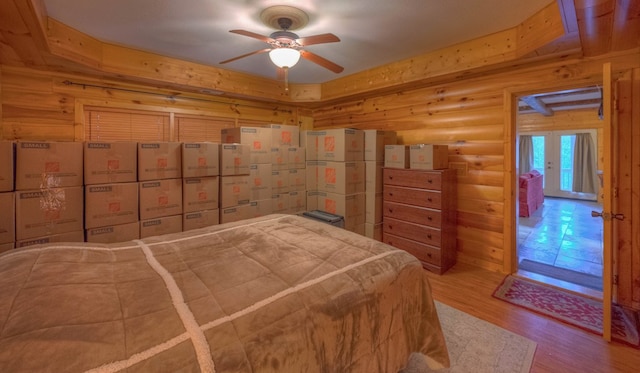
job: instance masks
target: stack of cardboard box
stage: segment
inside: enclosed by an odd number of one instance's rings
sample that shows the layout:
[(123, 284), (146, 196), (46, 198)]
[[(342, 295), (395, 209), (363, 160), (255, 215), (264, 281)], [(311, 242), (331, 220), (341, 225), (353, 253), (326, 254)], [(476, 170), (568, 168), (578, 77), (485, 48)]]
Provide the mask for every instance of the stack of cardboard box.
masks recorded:
[(304, 132), (307, 164), (307, 210), (318, 210), (345, 217), (345, 229), (364, 235), (365, 211), (365, 174), (364, 151), (364, 131), (355, 129), (333, 129), (321, 131), (310, 131)]
[(306, 183), (305, 158), (304, 149), (300, 147), (300, 132), (297, 126), (271, 124), (270, 126), (272, 137), (272, 158), (273, 212), (297, 214), (305, 211), (306, 207)]
[(209, 142), (190, 142), (182, 144), (183, 202), (183, 231), (200, 228), (219, 223), (219, 160), (220, 144)]
[(37, 142), (21, 142), (16, 145), (15, 193), (16, 247), (21, 247), (39, 243), (71, 241), (84, 241), (83, 220), (83, 145), (79, 142)]
[(139, 193), (140, 238), (182, 231), (183, 207), (181, 142), (140, 142), (137, 146)]
[(221, 130), (222, 141), (220, 153), (220, 223), (233, 222), (251, 217), (251, 189), (250, 184), (251, 164), (262, 163), (270, 163), (270, 148), (266, 142), (266, 135), (262, 130), (251, 127), (235, 127)]
[(0, 141), (0, 159), (3, 159), (0, 163), (0, 206), (2, 209), (2, 214), (0, 214), (0, 252), (6, 251), (15, 247), (15, 208), (14, 177), (15, 173), (14, 168), (15, 143), (8, 141)]
[(83, 146), (85, 197), (85, 210), (84, 225), (87, 242), (109, 243), (140, 238), (139, 209), (139, 197), (137, 159), (137, 144), (130, 142), (86, 142)]
[(390, 145), (395, 145), (397, 141), (397, 134), (393, 131), (369, 130), (364, 130), (365, 187), (365, 226), (364, 235), (381, 241), (382, 237), (382, 200), (383, 194), (382, 171), (384, 164), (385, 146)]

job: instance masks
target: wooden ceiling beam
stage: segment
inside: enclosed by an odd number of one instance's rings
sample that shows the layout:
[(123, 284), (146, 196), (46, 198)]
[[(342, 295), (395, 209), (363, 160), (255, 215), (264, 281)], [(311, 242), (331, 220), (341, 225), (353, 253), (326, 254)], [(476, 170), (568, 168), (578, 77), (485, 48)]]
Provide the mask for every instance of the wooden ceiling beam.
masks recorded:
[(554, 112), (541, 100), (534, 96), (526, 96), (521, 98), (521, 100), (534, 110), (539, 113), (545, 116), (552, 116)]

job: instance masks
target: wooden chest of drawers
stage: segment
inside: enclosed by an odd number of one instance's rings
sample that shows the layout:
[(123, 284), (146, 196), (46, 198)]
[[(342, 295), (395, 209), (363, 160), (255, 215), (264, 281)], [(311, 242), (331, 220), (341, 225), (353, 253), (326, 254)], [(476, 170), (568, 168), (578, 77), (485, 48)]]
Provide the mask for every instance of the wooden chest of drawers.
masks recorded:
[(456, 199), (455, 170), (451, 169), (439, 170), (422, 170), (383, 168), (383, 242), (404, 250), (417, 257), (422, 263), (424, 268), (441, 275), (456, 263)]

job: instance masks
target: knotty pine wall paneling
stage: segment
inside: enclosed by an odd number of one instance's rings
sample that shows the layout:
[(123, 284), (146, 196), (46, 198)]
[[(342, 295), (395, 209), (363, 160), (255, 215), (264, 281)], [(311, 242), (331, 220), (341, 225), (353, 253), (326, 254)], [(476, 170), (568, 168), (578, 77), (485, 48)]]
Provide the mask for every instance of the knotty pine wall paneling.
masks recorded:
[[(449, 145), (449, 164), (458, 169), (457, 234), (458, 261), (501, 272), (510, 266), (504, 264), (516, 254), (511, 237), (515, 221), (515, 170), (510, 170), (511, 154), (505, 155), (505, 149), (510, 142), (514, 143), (519, 129), (512, 133), (505, 120), (505, 114), (509, 109), (505, 104), (505, 92), (521, 92), (527, 94), (601, 84), (603, 62), (612, 61), (622, 68), (639, 68), (640, 61), (638, 49), (599, 58), (558, 61), (505, 69), (495, 73), (472, 77), (461, 76), (443, 83), (371, 97), (355, 98), (319, 106), (313, 111), (315, 129), (348, 127), (362, 129), (396, 130), (402, 144), (429, 143)], [(530, 130), (536, 126), (563, 129), (582, 127), (598, 128), (597, 119), (585, 113), (561, 113), (541, 123), (526, 115), (518, 119), (522, 128)], [(637, 232), (631, 232), (627, 240), (635, 239), (629, 250), (636, 259), (640, 254)], [(637, 280), (640, 266), (637, 260), (621, 271)], [(640, 180), (635, 180), (629, 189), (636, 195), (640, 189)], [(638, 291), (639, 286), (628, 286), (627, 290)], [(640, 109), (633, 107), (631, 111), (639, 115)], [(504, 186), (512, 184), (509, 191)]]
[(88, 76), (66, 74), (36, 70), (20, 67), (1, 66), (2, 119), (0, 132), (3, 139), (16, 140), (85, 141), (85, 108), (101, 108), (106, 110), (157, 113), (169, 115), (168, 134), (170, 140), (174, 140), (178, 132), (174, 118), (213, 118), (234, 125), (253, 125), (273, 123), (292, 125), (298, 125), (298, 109), (293, 105), (286, 105), (246, 100), (234, 100), (216, 96), (175, 91), (167, 91), (150, 86), (98, 79)]

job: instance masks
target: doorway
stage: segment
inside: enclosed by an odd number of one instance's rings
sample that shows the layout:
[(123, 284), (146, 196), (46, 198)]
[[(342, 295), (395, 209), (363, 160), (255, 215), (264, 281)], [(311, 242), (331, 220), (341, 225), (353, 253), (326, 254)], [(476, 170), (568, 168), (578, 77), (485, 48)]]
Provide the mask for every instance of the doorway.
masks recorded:
[[(521, 133), (522, 136), (530, 135), (532, 142), (533, 169), (538, 170), (543, 176), (543, 186), (544, 196), (552, 197), (595, 201), (597, 198), (595, 190), (583, 191), (576, 191), (574, 185), (574, 177), (582, 170), (576, 170), (576, 166), (584, 169), (585, 165), (579, 165), (576, 161), (576, 143), (581, 135), (588, 134), (592, 141), (591, 146), (598, 141), (597, 131), (593, 129), (582, 129), (578, 130), (548, 131), (543, 132)], [(590, 163), (592, 167), (596, 167), (596, 151), (593, 147), (590, 152), (591, 158)], [(598, 181), (594, 177), (593, 184)]]
[[(602, 211), (602, 202), (598, 201), (599, 183), (597, 176), (598, 123), (582, 129), (578, 120), (569, 124), (561, 123), (564, 118), (572, 122), (574, 117), (566, 112), (562, 115), (556, 111), (554, 121), (532, 112), (526, 120), (519, 112), (516, 122), (519, 141), (531, 141), (530, 168), (542, 174), (544, 201), (534, 212), (520, 213), (517, 219), (518, 230), (516, 256), (520, 275), (594, 297), (602, 298), (603, 250), (603, 220), (592, 217), (591, 211)], [(590, 154), (589, 174), (593, 176), (590, 181), (594, 188), (575, 187), (574, 178), (583, 178), (580, 172), (588, 166), (576, 161), (576, 147), (581, 147), (585, 136), (591, 138), (594, 144)], [(597, 119), (598, 107), (594, 104), (591, 108), (569, 108), (565, 110), (578, 110), (581, 114), (589, 110)], [(522, 162), (518, 162), (521, 174), (529, 171)], [(521, 147), (517, 156), (525, 156)], [(546, 95), (559, 95), (563, 92), (553, 92)]]

